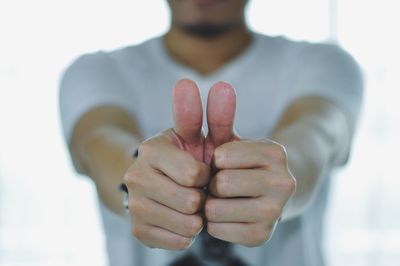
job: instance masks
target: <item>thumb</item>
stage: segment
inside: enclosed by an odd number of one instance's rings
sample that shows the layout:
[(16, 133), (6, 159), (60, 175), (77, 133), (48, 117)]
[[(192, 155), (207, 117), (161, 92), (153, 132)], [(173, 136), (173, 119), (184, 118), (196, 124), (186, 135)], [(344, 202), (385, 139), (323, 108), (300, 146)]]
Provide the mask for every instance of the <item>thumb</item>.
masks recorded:
[(195, 144), (201, 142), (202, 138), (202, 120), (203, 116), (201, 100), (200, 94), (198, 88), (194, 82), (188, 79), (183, 79), (178, 81), (175, 85), (173, 92), (173, 113), (175, 124), (174, 130), (184, 143), (189, 144)]
[(236, 108), (236, 94), (234, 88), (230, 84), (223, 82), (218, 82), (211, 88), (208, 95), (207, 106), (208, 137), (215, 147), (227, 142), (231, 141), (235, 136), (233, 128), (235, 114)]

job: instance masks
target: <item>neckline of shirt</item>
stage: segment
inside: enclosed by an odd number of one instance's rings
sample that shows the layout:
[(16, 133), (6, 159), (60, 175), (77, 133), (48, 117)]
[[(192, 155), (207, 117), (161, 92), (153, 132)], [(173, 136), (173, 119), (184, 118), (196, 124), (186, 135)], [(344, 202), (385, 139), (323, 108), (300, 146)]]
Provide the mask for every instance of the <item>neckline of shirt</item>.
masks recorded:
[(160, 36), (154, 39), (153, 40), (153, 49), (155, 49), (154, 54), (159, 54), (161, 58), (161, 63), (165, 65), (169, 69), (182, 76), (195, 79), (196, 81), (203, 82), (218, 81), (222, 77), (226, 77), (237, 69), (241, 69), (241, 66), (252, 59), (257, 56), (257, 51), (262, 41), (262, 36), (254, 32), (251, 32), (252, 36), (252, 40), (248, 47), (241, 53), (232, 59), (219, 69), (212, 73), (204, 75), (189, 67), (181, 63), (172, 57), (166, 48), (163, 41), (163, 36)]

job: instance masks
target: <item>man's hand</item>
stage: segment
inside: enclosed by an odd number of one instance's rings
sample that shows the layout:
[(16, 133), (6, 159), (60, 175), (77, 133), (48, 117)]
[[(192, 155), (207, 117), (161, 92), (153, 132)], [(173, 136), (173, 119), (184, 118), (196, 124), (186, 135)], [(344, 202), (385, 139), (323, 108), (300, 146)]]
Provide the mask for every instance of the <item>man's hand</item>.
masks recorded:
[(185, 249), (189, 247), (195, 237), (201, 230), (204, 224), (202, 216), (199, 212), (203, 208), (205, 196), (202, 188), (209, 182), (209, 166), (203, 163), (203, 152), (204, 136), (201, 131), (202, 123), (202, 108), (199, 90), (193, 82), (183, 79), (176, 84), (173, 94), (173, 105), (175, 125), (174, 129), (169, 129), (156, 136), (149, 139), (142, 144), (139, 149), (139, 155), (136, 161), (128, 170), (125, 175), (124, 180), (127, 185), (129, 193), (129, 207), (132, 224), (132, 232), (134, 236), (147, 246), (168, 249)]
[(207, 198), (205, 206), (205, 214), (208, 220), (207, 229), (210, 235), (223, 240), (249, 246), (258, 246), (268, 241), (272, 234), (275, 226), (282, 213), (284, 206), (295, 190), (295, 180), (288, 169), (285, 149), (280, 145), (272, 141), (260, 141), (242, 140), (227, 143), (220, 146), (214, 151), (214, 163), (218, 171), (211, 181), (209, 187), (212, 196)]
[(209, 185), (211, 196), (207, 198), (204, 209), (207, 220), (207, 229), (210, 235), (223, 240), (249, 246), (256, 246), (265, 243), (271, 236), (286, 203), (295, 191), (296, 183), (288, 168), (286, 151), (283, 146), (270, 140), (253, 141), (249, 140), (241, 140), (234, 132), (233, 125), (236, 101), (234, 90), (230, 85), (218, 83), (210, 90), (207, 105), (207, 116), (209, 131), (205, 144), (206, 149), (205, 156), (206, 162), (212, 158), (212, 163), (217, 170)]

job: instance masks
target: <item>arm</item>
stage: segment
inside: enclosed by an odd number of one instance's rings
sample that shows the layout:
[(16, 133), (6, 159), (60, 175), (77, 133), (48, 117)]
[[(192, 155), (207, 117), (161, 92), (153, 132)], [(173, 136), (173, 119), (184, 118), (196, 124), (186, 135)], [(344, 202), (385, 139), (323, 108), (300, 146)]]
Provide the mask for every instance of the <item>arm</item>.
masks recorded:
[(132, 151), (139, 146), (141, 138), (138, 128), (133, 118), (125, 111), (116, 107), (97, 107), (86, 113), (81, 117), (74, 128), (70, 144), (69, 146), (72, 158), (81, 173), (91, 177), (95, 184), (101, 200), (108, 208), (118, 214), (124, 214), (122, 195), (117, 189), (118, 185), (122, 182), (123, 177), (127, 169), (135, 161), (132, 157)]
[[(195, 159), (201, 153), (203, 136), (201, 130), (201, 125), (198, 121), (202, 119), (200, 96), (198, 88), (187, 82), (179, 82), (175, 91), (174, 104), (175, 128), (166, 130), (139, 144), (140, 136), (134, 121), (126, 112), (121, 109), (110, 107), (103, 107), (97, 108), (87, 113), (80, 118), (74, 129), (70, 147), (71, 153), (78, 170), (92, 178), (95, 183), (101, 199), (111, 210), (119, 214), (125, 213), (122, 206), (122, 194), (116, 190), (121, 181), (126, 184), (129, 192), (129, 206), (131, 221), (131, 232), (140, 241), (148, 246), (169, 249), (185, 249), (189, 247), (202, 228), (204, 223), (202, 215), (199, 211), (203, 205), (205, 196), (203, 188), (207, 183), (209, 178), (209, 166)], [(135, 147), (139, 147), (139, 155), (137, 159), (132, 159), (131, 152)], [(181, 147), (190, 147), (190, 150), (182, 150)]]
[(216, 238), (248, 246), (255, 246), (262, 245), (271, 238), (277, 222), (281, 218), (287, 220), (301, 214), (305, 210), (317, 191), (324, 171), (329, 170), (333, 165), (342, 160), (342, 156), (347, 150), (349, 143), (349, 127), (341, 110), (328, 101), (321, 98), (304, 98), (292, 103), (286, 110), (272, 135), (272, 139), (250, 140), (242, 140), (225, 143), (215, 149), (214, 156), (214, 162), (218, 171), (212, 178), (210, 184), (210, 189), (212, 196), (207, 199), (205, 206), (205, 214), (208, 220), (207, 227), (209, 233)]
[(296, 179), (297, 183), (296, 191), (287, 205), (282, 218), (288, 219), (302, 213), (313, 199), (313, 195), (317, 192), (324, 171), (328, 171), (337, 164), (341, 162), (349, 149), (350, 141), (350, 129), (343, 111), (327, 100), (320, 98), (315, 98), (307, 97), (299, 100), (290, 105), (282, 117), (273, 133), (271, 138), (284, 146), (287, 152), (289, 169)]

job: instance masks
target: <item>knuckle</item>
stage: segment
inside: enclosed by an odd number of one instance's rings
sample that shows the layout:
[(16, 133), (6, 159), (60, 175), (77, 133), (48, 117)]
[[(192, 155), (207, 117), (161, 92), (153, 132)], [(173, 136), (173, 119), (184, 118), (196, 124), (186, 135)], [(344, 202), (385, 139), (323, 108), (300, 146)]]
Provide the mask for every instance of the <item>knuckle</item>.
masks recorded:
[(250, 246), (254, 246), (257, 245), (257, 240), (260, 236), (259, 237), (260, 231), (258, 228), (255, 224), (250, 224), (247, 233), (247, 238), (249, 241), (248, 245)]
[(192, 187), (196, 185), (197, 183), (197, 181), (201, 173), (201, 170), (199, 165), (195, 163), (193, 164), (191, 164), (185, 167), (183, 171), (184, 181), (184, 186)]
[(148, 230), (146, 230), (141, 226), (133, 226), (131, 231), (133, 236), (139, 240), (139, 241), (144, 242), (146, 237), (147, 231)]
[(267, 158), (271, 157), (271, 152), (273, 152), (273, 148), (275, 144), (273, 143), (272, 142), (272, 146), (270, 142), (261, 142), (259, 143), (260, 145), (260, 152), (262, 156)]
[(131, 200), (130, 202), (129, 200), (128, 207), (130, 212), (132, 216), (136, 216), (136, 217), (144, 215), (143, 214), (143, 213), (146, 209), (143, 205), (139, 200)]
[(123, 180), (127, 185), (128, 187), (133, 188), (139, 187), (143, 186), (141, 177), (142, 175), (138, 167), (134, 167), (134, 166), (130, 168), (129, 168), (127, 172), (125, 174), (123, 178)]
[(151, 156), (154, 154), (157, 146), (155, 139), (152, 138), (145, 141), (139, 146), (138, 151), (139, 156), (145, 156), (143, 157)]
[(271, 158), (280, 164), (286, 164), (287, 158), (286, 154), (286, 150), (284, 146), (278, 143), (274, 142), (267, 144), (264, 149), (264, 155), (267, 157)]
[(273, 157), (279, 164), (284, 165), (288, 162), (287, 161), (286, 150), (284, 146), (276, 143), (274, 143), (270, 149), (271, 149), (270, 151)]
[(131, 166), (132, 167), (129, 167), (127, 171), (124, 173), (123, 180), (125, 183), (129, 184), (132, 180), (133, 179), (137, 176), (137, 173), (135, 167)]
[(290, 175), (289, 176), (282, 178), (276, 180), (275, 184), (277, 188), (284, 192), (288, 192), (290, 195), (294, 193), (296, 189), (296, 182), (295, 178)]
[(260, 234), (259, 235), (257, 239), (256, 237), (256, 245), (259, 246), (266, 243), (268, 241), (269, 241), (271, 235), (270, 230), (260, 230)]
[(186, 198), (185, 203), (185, 212), (188, 214), (192, 214), (196, 213), (199, 209), (201, 204), (202, 198), (202, 196), (200, 192), (198, 191), (191, 191)]
[(182, 239), (181, 237), (177, 243), (177, 247), (175, 247), (179, 250), (186, 250), (190, 247), (192, 243), (192, 239), (188, 238), (186, 238), (182, 237)]
[(251, 241), (245, 245), (251, 247), (259, 246), (265, 243), (269, 240), (270, 236), (270, 231), (268, 230), (263, 229), (259, 226), (255, 224), (252, 225), (251, 224), (248, 233), (248, 239), (252, 240)]
[(296, 179), (290, 173), (288, 174), (270, 173), (272, 174), (272, 178), (264, 178), (263, 186), (267, 188), (272, 188), (284, 194), (288, 194), (292, 195), (296, 190), (297, 184)]

